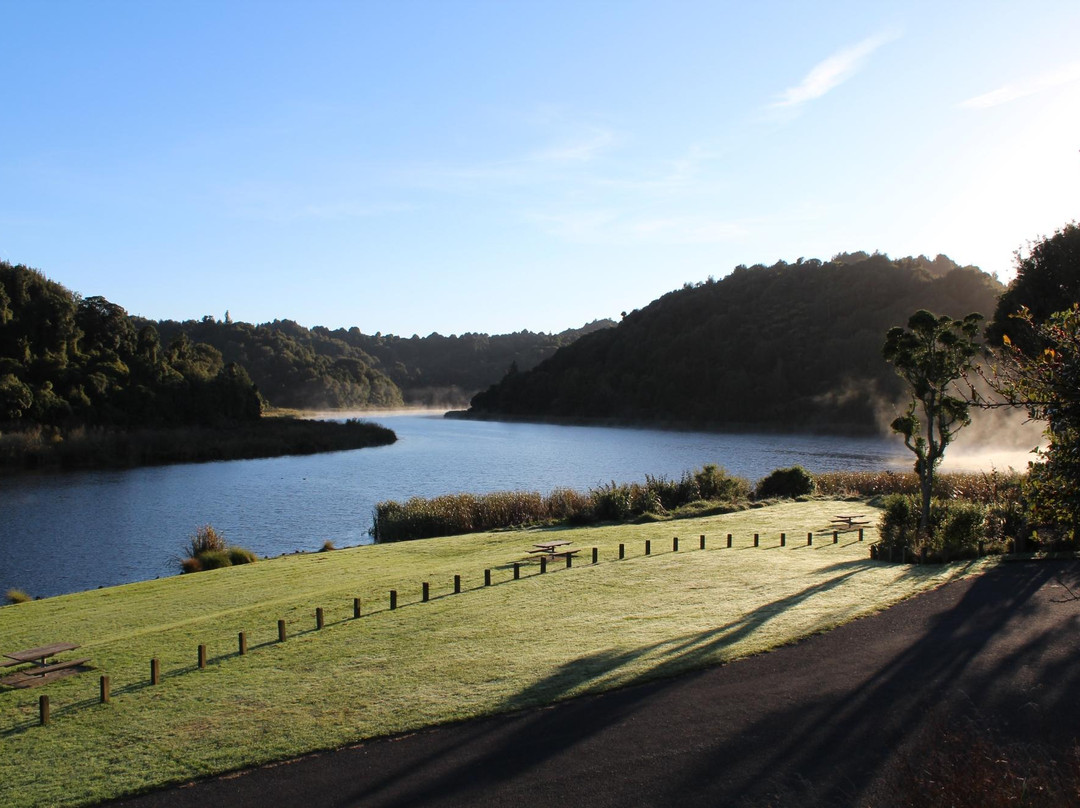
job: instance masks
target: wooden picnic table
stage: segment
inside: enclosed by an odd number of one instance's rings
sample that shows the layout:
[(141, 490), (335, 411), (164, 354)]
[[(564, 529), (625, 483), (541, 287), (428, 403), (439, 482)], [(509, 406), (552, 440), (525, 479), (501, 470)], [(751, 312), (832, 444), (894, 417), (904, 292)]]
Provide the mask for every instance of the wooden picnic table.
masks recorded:
[(68, 675), (81, 672), (81, 668), (90, 660), (85, 658), (48, 662), (49, 658), (59, 653), (80, 648), (78, 644), (62, 642), (35, 648), (3, 654), (4, 660), (0, 662), (0, 667), (8, 667), (20, 664), (29, 664), (30, 666), (1, 679), (0, 683), (12, 687), (32, 687)]
[(563, 546), (571, 544), (571, 542), (566, 540), (558, 540), (554, 541), (537, 543), (532, 546), (536, 549), (530, 549), (528, 553), (541, 553), (556, 554), (556, 549)]
[(866, 514), (854, 514), (850, 515), (836, 515), (832, 520), (833, 524), (843, 525), (849, 528), (870, 524), (870, 520), (866, 519)]

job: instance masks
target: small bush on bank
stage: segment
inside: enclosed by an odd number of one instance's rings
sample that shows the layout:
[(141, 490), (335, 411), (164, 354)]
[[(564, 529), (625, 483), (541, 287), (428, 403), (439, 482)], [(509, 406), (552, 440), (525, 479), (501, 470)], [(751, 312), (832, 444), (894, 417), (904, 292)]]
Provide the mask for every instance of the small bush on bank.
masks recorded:
[(801, 466), (794, 466), (775, 470), (759, 482), (755, 494), (758, 499), (766, 499), (779, 497), (792, 499), (812, 494), (815, 489), (815, 482), (813, 476)]
[(183, 574), (244, 564), (253, 563), (258, 559), (254, 552), (242, 547), (229, 546), (223, 535), (210, 525), (206, 525), (197, 529), (188, 542), (185, 555), (178, 560), (182, 575)]
[(31, 601), (32, 597), (23, 590), (14, 588), (7, 590), (5, 596), (7, 603), (12, 605)]

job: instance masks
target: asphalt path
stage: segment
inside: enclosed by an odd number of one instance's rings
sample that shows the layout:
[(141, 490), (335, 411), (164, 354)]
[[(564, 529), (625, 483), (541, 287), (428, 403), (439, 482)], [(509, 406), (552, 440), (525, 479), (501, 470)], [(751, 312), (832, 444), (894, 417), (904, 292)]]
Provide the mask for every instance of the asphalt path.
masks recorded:
[(1064, 750), (1075, 740), (1080, 714), (1080, 666), (1076, 660), (1080, 623), (1080, 561), (1005, 563), (982, 575), (955, 582), (829, 632), (754, 658), (539, 709), (415, 733), (196, 782), (112, 803), (133, 808), (181, 808), (209, 806), (363, 806), (373, 808), (420, 806), (848, 806), (891, 804), (890, 782), (900, 763), (918, 762), (941, 725), (960, 720), (977, 720), (1004, 743), (1033, 743)]

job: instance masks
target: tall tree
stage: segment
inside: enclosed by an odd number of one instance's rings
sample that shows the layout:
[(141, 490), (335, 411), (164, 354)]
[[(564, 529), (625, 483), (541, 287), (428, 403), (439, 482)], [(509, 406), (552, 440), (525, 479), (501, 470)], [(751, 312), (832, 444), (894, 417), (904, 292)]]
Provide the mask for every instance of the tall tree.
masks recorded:
[(883, 355), (909, 387), (910, 399), (906, 412), (892, 422), (891, 429), (903, 436), (905, 444), (916, 456), (915, 471), (920, 480), (921, 498), (920, 532), (925, 536), (929, 531), (930, 511), (934, 474), (948, 447), (960, 429), (970, 423), (968, 398), (957, 394), (956, 383), (970, 369), (978, 348), (975, 341), (983, 315), (973, 313), (961, 320), (954, 320), (947, 316), (937, 316), (925, 310), (919, 310), (909, 319), (907, 328), (894, 327), (886, 334)]

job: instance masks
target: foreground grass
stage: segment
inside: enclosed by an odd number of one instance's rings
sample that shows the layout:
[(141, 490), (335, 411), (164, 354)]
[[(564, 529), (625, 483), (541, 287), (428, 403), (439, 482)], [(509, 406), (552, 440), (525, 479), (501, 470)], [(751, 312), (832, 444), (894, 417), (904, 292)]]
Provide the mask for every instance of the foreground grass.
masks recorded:
[[(112, 679), (113, 703), (97, 704), (98, 672), (74, 676), (34, 690), (0, 691), (0, 806), (82, 805), (151, 787), (440, 723), (533, 706), (664, 676), (760, 652), (875, 611), (979, 566), (910, 567), (869, 562), (867, 546), (877, 535), (871, 528), (862, 544), (849, 532), (832, 545), (829, 518), (852, 510), (851, 502), (787, 503), (728, 515), (656, 524), (478, 534), (275, 559), (252, 565), (59, 597), (0, 609), (1, 650), (14, 650), (62, 640), (78, 641), (95, 666)], [(542, 577), (534, 560), (512, 581), (512, 567), (533, 541), (560, 537), (600, 551), (600, 564), (591, 566), (587, 551), (569, 571), (559, 561)], [(37, 726), (37, 696), (47, 693), (53, 704), (51, 725)], [(154, 688), (148, 685), (150, 657), (160, 658), (164, 681)], [(198, 671), (195, 651), (201, 642), (209, 646), (210, 666)], [(248, 632), (249, 655), (237, 656), (238, 631)], [(277, 644), (277, 619), (287, 619), (290, 637)], [(325, 608), (326, 627), (315, 631), (314, 608)], [(352, 598), (361, 597), (365, 616), (352, 620)], [(431, 602), (420, 603), (422, 581), (431, 581)], [(399, 609), (388, 610), (388, 590), (399, 591)], [(453, 594), (453, 575), (462, 575), (462, 594)], [(493, 587), (482, 586), (485, 568), (492, 569)], [(672, 535), (681, 535), (680, 552), (672, 553)], [(626, 544), (627, 559), (617, 561), (618, 543)], [(708, 535), (708, 550), (697, 550), (701, 533)], [(806, 531), (815, 531), (815, 546), (806, 547)], [(723, 546), (728, 532), (735, 534), (732, 550)], [(643, 556), (645, 539), (651, 540), (653, 556)], [(761, 548), (751, 547), (754, 532), (761, 534)], [(788, 533), (787, 547), (779, 548), (780, 531)]]

